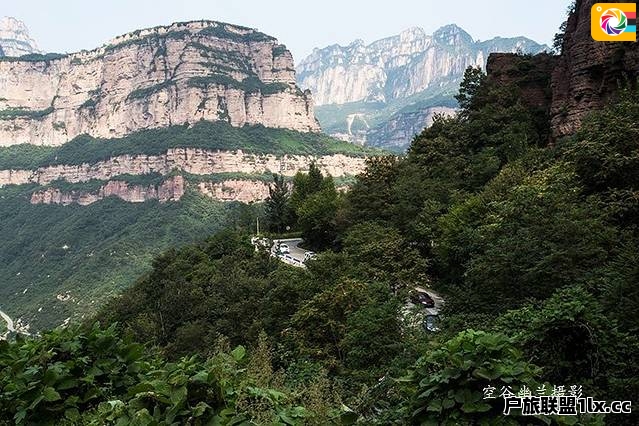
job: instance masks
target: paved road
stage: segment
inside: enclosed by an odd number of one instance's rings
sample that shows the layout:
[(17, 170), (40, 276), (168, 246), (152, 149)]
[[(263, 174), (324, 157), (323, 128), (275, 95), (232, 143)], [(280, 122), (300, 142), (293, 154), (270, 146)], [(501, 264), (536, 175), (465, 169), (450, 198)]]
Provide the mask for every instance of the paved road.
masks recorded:
[(305, 255), (308, 251), (298, 246), (303, 240), (299, 238), (291, 239), (273, 240), (273, 247), (272, 249), (275, 253), (279, 244), (285, 244), (289, 246), (290, 253), (279, 256), (281, 260), (291, 265), (301, 267), (305, 267), (303, 262)]
[(7, 314), (0, 310), (0, 317), (6, 322), (7, 328), (8, 331), (3, 335), (0, 335), (0, 340), (5, 339), (9, 333), (10, 332), (15, 332), (14, 323), (13, 321)]

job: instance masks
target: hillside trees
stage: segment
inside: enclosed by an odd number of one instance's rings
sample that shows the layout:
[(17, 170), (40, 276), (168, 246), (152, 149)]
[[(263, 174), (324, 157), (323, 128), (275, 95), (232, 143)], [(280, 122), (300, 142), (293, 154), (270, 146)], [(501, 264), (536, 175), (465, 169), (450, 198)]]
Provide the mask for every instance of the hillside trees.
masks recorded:
[(332, 246), (336, 238), (338, 225), (336, 219), (338, 209), (342, 202), (332, 177), (323, 175), (316, 163), (311, 162), (308, 173), (299, 172), (293, 177), (291, 194), (282, 176), (274, 176), (274, 183), (269, 190), (269, 196), (266, 202), (266, 213), (272, 230), (279, 233), (290, 229), (299, 230), (307, 246), (315, 250), (322, 250)]

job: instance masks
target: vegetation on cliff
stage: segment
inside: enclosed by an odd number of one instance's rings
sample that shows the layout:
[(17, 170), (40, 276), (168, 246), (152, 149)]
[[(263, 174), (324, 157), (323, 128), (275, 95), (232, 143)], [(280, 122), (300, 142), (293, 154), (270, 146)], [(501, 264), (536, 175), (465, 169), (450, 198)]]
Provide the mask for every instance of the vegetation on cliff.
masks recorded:
[[(302, 269), (291, 268), (250, 245), (246, 231), (227, 231), (196, 244), (164, 252), (134, 286), (106, 305), (97, 318), (104, 324), (119, 323), (106, 331), (86, 325), (85, 330), (48, 333), (45, 338), (2, 345), (0, 354), (7, 359), (0, 402), (5, 420), (72, 419), (81, 410), (84, 422), (166, 424), (174, 421), (193, 424), (380, 424), (637, 424), (637, 414), (563, 417), (502, 416), (503, 399), (483, 400), (484, 387), (581, 386), (585, 395), (600, 400), (639, 400), (637, 295), (639, 148), (637, 92), (624, 93), (605, 109), (593, 113), (576, 136), (548, 145), (547, 117), (525, 103), (518, 87), (498, 84), (478, 72), (468, 71), (458, 99), (464, 110), (456, 118), (441, 118), (415, 139), (406, 158), (382, 157), (369, 160), (368, 169), (345, 196), (332, 197), (331, 179), (316, 172), (296, 179), (290, 196), (281, 180), (274, 183), (269, 211), (290, 207), (290, 223), (303, 229), (309, 242), (328, 249)], [(101, 350), (85, 344), (106, 332), (115, 341), (131, 339), (142, 343), (155, 358), (146, 365), (129, 369), (126, 353), (104, 364), (115, 377), (104, 379), (92, 367)], [(431, 287), (446, 297), (440, 332), (428, 332), (421, 325), (419, 314), (406, 307), (409, 292), (416, 286)], [(65, 372), (67, 358), (51, 358), (71, 350), (84, 354), (85, 366)], [(99, 389), (93, 402), (84, 399), (94, 382)], [(126, 393), (123, 389), (131, 380), (145, 384)], [(52, 379), (60, 370), (72, 383)]]
[(86, 163), (91, 164), (121, 155), (157, 155), (165, 153), (168, 149), (181, 147), (232, 151), (241, 150), (247, 153), (285, 155), (327, 155), (341, 153), (354, 156), (363, 156), (381, 152), (375, 150), (358, 147), (335, 139), (320, 133), (303, 133), (286, 129), (273, 129), (258, 125), (254, 126), (234, 127), (223, 121), (201, 121), (190, 125), (177, 125), (166, 128), (143, 130), (118, 139), (103, 139), (82, 135), (59, 147), (41, 147), (30, 145), (15, 145), (7, 147), (0, 147), (0, 169), (32, 169), (42, 166), (61, 164), (76, 165)]

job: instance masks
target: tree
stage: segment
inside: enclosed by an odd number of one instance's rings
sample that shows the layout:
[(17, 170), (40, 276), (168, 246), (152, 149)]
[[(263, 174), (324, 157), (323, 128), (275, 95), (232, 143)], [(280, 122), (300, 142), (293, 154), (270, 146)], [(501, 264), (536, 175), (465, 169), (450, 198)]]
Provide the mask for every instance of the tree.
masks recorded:
[(469, 67), (465, 70), (463, 79), (460, 85), (459, 93), (455, 97), (462, 111), (462, 115), (466, 115), (470, 110), (476, 108), (476, 106), (482, 86), (486, 78), (486, 74), (484, 74), (480, 67)]
[(337, 234), (335, 218), (338, 209), (339, 201), (339, 195), (335, 188), (332, 178), (329, 175), (322, 183), (322, 189), (308, 196), (297, 209), (298, 224), (302, 232), (302, 237), (309, 246), (316, 250), (322, 250), (331, 246), (335, 240)]
[(273, 184), (269, 186), (269, 196), (265, 203), (265, 210), (269, 226), (271, 230), (280, 233), (284, 231), (291, 223), (292, 218), (290, 205), (289, 204), (289, 189), (282, 175), (273, 174)]

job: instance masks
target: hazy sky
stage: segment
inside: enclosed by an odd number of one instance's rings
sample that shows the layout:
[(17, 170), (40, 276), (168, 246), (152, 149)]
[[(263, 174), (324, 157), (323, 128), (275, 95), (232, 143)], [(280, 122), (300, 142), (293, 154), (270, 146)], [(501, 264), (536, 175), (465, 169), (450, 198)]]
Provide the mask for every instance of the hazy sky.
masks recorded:
[(386, 0), (316, 0), (312, 1), (292, 0), (127, 0), (94, 1), (87, 0), (21, 0), (17, 1), (2, 1), (0, 15), (13, 16), (25, 22), (42, 49), (51, 52), (70, 52), (98, 47), (117, 35), (138, 29), (180, 21), (203, 19), (217, 20), (252, 27), (276, 37), (291, 50), (297, 62), (310, 53), (314, 47), (324, 47), (333, 43), (347, 44), (359, 37), (368, 43), (414, 26), (423, 27), (428, 34), (447, 23), (456, 23), (470, 33), (474, 38), (483, 40), (497, 36), (525, 36), (550, 45), (554, 34), (565, 17), (565, 11), (571, 0), (483, 0)]

